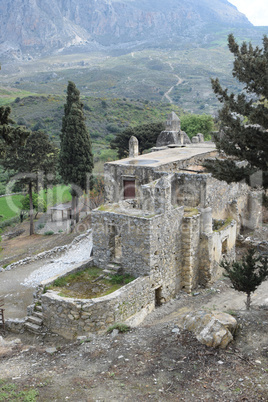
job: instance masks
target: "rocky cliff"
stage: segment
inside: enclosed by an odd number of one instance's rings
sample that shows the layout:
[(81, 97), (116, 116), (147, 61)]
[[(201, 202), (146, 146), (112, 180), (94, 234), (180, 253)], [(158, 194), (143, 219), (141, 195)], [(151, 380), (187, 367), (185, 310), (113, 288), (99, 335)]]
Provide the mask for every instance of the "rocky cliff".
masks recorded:
[(226, 0), (96, 0), (0, 0), (0, 53), (10, 53), (15, 57), (19, 57), (23, 54), (38, 52), (48, 52), (72, 46), (91, 46), (123, 44), (140, 41), (152, 41), (156, 43), (159, 39), (185, 36), (197, 38), (205, 26), (217, 26), (221, 25), (228, 26), (247, 26), (251, 25), (244, 15), (239, 13), (237, 9)]

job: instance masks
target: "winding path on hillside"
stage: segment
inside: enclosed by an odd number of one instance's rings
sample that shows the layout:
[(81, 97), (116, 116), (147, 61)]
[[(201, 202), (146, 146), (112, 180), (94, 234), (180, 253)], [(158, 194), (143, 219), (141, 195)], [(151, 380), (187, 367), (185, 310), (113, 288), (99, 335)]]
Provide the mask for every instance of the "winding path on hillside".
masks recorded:
[(177, 79), (178, 80), (176, 84), (171, 87), (163, 96), (163, 98), (165, 98), (172, 104), (174, 103), (172, 99), (171, 99), (169, 95), (172, 91), (174, 88), (174, 87), (179, 85), (183, 82), (182, 78), (181, 78), (177, 75), (176, 74), (174, 75)]

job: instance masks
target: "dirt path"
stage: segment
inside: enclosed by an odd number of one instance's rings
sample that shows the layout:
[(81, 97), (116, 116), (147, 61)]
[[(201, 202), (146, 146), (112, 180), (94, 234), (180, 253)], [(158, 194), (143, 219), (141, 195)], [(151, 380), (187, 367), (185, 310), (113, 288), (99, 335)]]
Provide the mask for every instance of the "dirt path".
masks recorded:
[[(180, 85), (183, 81), (179, 76), (175, 74), (174, 76), (178, 79), (176, 80), (178, 80), (176, 84), (171, 87), (163, 96), (163, 99), (165, 96), (167, 100), (172, 104), (174, 103), (170, 97), (169, 94), (171, 93), (175, 86), (176, 86)], [(172, 68), (173, 68), (171, 64), (169, 62), (168, 65), (169, 63)]]
[(44, 280), (67, 271), (73, 266), (79, 263), (83, 263), (89, 260), (92, 244), (92, 240), (89, 234), (89, 236), (83, 239), (79, 242), (72, 245), (70, 249), (60, 255), (60, 257), (37, 260), (28, 264), (18, 266), (8, 271), (0, 272), (0, 295), (4, 295), (5, 305), (5, 315), (6, 319), (22, 318), (26, 316), (27, 312), (27, 306), (31, 304), (33, 300), (33, 293), (37, 285)]

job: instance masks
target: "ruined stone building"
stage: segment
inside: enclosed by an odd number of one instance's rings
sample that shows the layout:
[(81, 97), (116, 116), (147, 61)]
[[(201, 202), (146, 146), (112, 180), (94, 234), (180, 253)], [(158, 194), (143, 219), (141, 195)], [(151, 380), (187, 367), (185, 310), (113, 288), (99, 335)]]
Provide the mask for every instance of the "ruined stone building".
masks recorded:
[[(113, 264), (136, 277), (145, 276), (151, 279), (151, 290), (155, 293), (156, 303), (160, 303), (175, 296), (177, 291), (181, 289), (190, 292), (198, 285), (207, 286), (220, 275), (219, 263), (223, 256), (234, 256), (236, 236), (242, 226), (254, 228), (258, 225), (259, 216), (258, 193), (251, 192), (248, 186), (243, 183), (228, 184), (213, 178), (211, 174), (205, 173), (202, 164), (204, 160), (217, 154), (214, 143), (204, 141), (202, 134), (195, 136), (192, 144), (180, 128), (180, 119), (172, 112), (167, 121), (166, 130), (160, 134), (153, 152), (138, 156), (138, 140), (132, 136), (130, 140), (130, 152), (128, 158), (105, 164), (105, 180), (106, 204), (94, 211), (92, 215), (93, 225), (94, 263), (104, 269)], [(214, 220), (225, 220), (220, 228), (213, 230)]]
[(145, 316), (157, 306), (175, 297), (180, 290), (190, 292), (199, 285), (208, 286), (221, 274), (219, 263), (223, 256), (234, 257), (236, 236), (242, 226), (252, 228), (257, 227), (260, 216), (259, 193), (251, 191), (245, 183), (228, 184), (215, 179), (202, 168), (202, 163), (206, 158), (213, 157), (217, 154), (214, 143), (204, 142), (202, 134), (198, 134), (191, 143), (186, 134), (181, 131), (179, 118), (173, 112), (168, 118), (166, 130), (160, 134), (153, 152), (139, 156), (137, 139), (131, 137), (129, 158), (107, 163), (105, 167), (105, 181), (106, 203), (92, 212), (93, 247), (93, 261), (88, 262), (104, 269), (105, 274), (109, 270), (122, 270), (133, 275), (136, 279), (111, 294), (91, 299), (80, 299), (64, 298), (52, 289), (46, 292), (40, 291), (45, 326), (52, 331), (70, 339), (92, 332), (105, 331), (108, 326), (116, 322), (126, 322), (135, 325), (142, 321)]

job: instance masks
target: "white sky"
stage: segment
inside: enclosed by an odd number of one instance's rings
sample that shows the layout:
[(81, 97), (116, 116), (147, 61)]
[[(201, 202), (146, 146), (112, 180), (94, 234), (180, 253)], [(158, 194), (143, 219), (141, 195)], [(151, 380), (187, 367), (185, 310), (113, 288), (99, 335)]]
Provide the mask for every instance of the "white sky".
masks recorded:
[(250, 22), (257, 26), (268, 26), (268, 0), (228, 0), (231, 4), (235, 5), (239, 11), (246, 15)]

